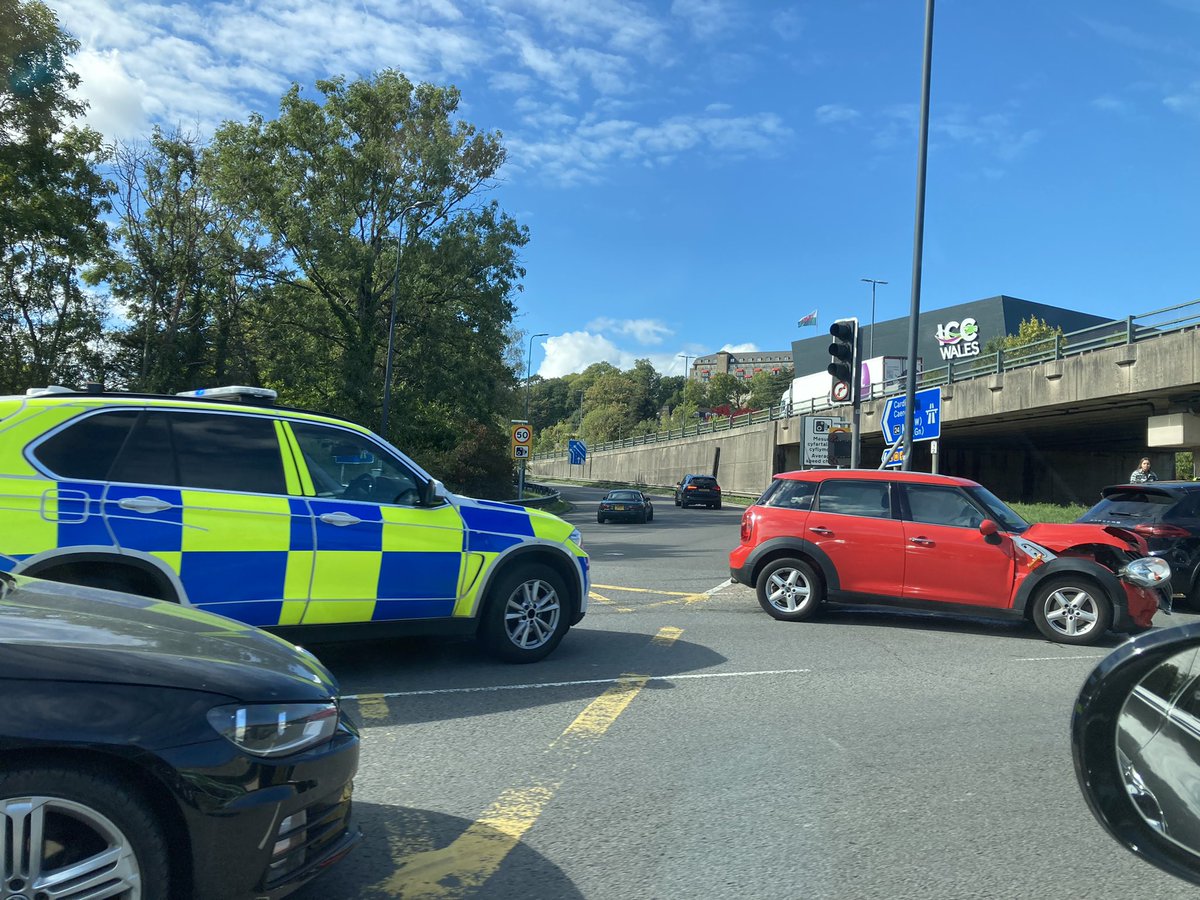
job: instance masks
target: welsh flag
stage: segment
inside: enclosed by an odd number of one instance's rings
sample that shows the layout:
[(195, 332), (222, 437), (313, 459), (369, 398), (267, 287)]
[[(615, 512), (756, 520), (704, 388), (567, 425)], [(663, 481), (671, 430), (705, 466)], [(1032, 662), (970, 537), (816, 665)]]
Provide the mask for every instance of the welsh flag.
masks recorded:
[(814, 309), (811, 313), (802, 317), (798, 322), (798, 326), (815, 326), (818, 324), (817, 319), (817, 310)]

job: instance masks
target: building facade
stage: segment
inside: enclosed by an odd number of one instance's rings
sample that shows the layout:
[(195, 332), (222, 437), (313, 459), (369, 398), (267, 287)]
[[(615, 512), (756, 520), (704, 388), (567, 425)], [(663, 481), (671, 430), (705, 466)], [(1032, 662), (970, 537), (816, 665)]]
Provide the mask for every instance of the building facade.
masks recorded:
[[(947, 365), (951, 361), (980, 355), (985, 345), (994, 338), (1017, 334), (1021, 323), (1033, 317), (1067, 333), (1103, 324), (1112, 320), (1090, 314), (1000, 295), (921, 313), (918, 320), (917, 357), (926, 370)], [(872, 325), (860, 323), (861, 350), (863, 359), (884, 356), (908, 357), (909, 318), (905, 316)], [(824, 331), (818, 336), (792, 342), (793, 365), (798, 376), (824, 371), (829, 363), (829, 334)]]
[(759, 373), (779, 374), (793, 370), (793, 353), (786, 350), (771, 351), (736, 352), (724, 351), (696, 358), (688, 374), (689, 379), (707, 381), (716, 373), (726, 373), (743, 380), (749, 380)]

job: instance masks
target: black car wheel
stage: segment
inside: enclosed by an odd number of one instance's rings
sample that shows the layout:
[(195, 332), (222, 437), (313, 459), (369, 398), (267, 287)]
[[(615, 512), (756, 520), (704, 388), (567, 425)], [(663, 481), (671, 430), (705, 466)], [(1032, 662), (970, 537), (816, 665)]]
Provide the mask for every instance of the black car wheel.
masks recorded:
[(790, 558), (774, 560), (762, 570), (757, 580), (756, 591), (760, 605), (770, 616), (783, 621), (799, 621), (812, 617), (824, 600), (824, 585), (813, 568), (805, 562)]
[(79, 896), (164, 899), (170, 895), (168, 854), (162, 825), (144, 804), (135, 788), (102, 772), (90, 771), (85, 767), (40, 766), (12, 770), (0, 775), (0, 817), (9, 851), (3, 867), (6, 879), (2, 887), (3, 895), (36, 898)]
[(1040, 632), (1051, 641), (1067, 644), (1084, 645), (1096, 642), (1110, 626), (1112, 619), (1112, 606), (1097, 584), (1086, 577), (1060, 576), (1048, 580), (1036, 590), (1033, 600), (1033, 620)]
[(647, 521), (652, 521), (654, 517), (653, 509), (650, 509), (648, 512), (646, 517)]
[(606, 519), (603, 515), (598, 513), (597, 520), (599, 524), (605, 524)]
[(680, 498), (677, 494), (674, 498), (674, 503), (677, 507), (681, 506), (681, 500)]
[(491, 652), (505, 661), (521, 663), (532, 662), (545, 658), (558, 644), (568, 629), (568, 616), (565, 608), (567, 593), (565, 584), (555, 570), (541, 564), (519, 566), (503, 575), (490, 592), (488, 606), (481, 623), (480, 637)]

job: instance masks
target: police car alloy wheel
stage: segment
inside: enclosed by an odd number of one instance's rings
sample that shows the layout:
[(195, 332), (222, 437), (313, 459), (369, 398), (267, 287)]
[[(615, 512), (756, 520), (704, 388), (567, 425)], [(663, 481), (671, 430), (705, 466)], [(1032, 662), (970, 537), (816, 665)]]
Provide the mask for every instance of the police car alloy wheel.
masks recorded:
[(533, 662), (546, 656), (558, 645), (567, 629), (569, 616), (566, 607), (567, 590), (560, 576), (548, 566), (535, 564), (514, 569), (502, 576), (490, 592), (489, 603), (482, 622), (481, 637), (493, 653), (509, 662)]

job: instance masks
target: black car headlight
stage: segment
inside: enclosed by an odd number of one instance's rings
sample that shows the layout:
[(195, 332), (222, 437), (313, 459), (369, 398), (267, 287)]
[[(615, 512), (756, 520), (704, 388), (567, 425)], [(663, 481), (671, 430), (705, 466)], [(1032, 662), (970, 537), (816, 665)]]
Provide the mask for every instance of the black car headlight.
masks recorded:
[(264, 704), (231, 705), (212, 708), (207, 715), (208, 721), (216, 731), (245, 752), (262, 757), (275, 757), (300, 752), (330, 739), (336, 730), (339, 716), (337, 704), (331, 701), (322, 703)]

